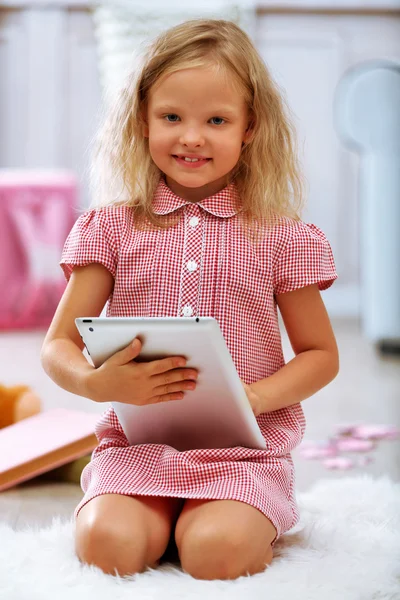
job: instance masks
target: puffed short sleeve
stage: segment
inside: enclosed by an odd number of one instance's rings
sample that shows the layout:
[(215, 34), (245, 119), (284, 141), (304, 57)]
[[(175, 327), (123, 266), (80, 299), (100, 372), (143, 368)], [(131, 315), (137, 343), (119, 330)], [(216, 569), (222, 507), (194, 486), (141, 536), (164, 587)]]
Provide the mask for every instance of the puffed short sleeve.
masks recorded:
[(337, 277), (332, 249), (325, 235), (319, 228), (312, 224), (307, 224), (301, 221), (295, 223), (292, 229), (292, 234), (278, 256), (274, 266), (274, 291), (275, 295), (284, 293), (314, 284), (318, 284), (319, 290), (324, 290), (330, 287)]
[(111, 225), (109, 219), (107, 219), (107, 212), (101, 209), (86, 211), (78, 218), (68, 236), (65, 243), (62, 254), (60, 264), (64, 272), (66, 278), (68, 281), (75, 266), (85, 266), (92, 263), (99, 263), (106, 267), (115, 278), (117, 263), (117, 249)]

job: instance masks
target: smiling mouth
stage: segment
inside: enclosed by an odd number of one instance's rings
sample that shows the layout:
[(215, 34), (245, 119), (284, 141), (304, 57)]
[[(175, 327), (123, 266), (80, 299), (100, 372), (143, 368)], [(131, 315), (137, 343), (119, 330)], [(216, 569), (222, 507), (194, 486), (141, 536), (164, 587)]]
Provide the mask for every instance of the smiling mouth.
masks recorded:
[(181, 164), (183, 164), (189, 166), (199, 166), (203, 165), (212, 159), (209, 158), (203, 157), (197, 157), (199, 158), (180, 156), (176, 155), (172, 155), (175, 160)]

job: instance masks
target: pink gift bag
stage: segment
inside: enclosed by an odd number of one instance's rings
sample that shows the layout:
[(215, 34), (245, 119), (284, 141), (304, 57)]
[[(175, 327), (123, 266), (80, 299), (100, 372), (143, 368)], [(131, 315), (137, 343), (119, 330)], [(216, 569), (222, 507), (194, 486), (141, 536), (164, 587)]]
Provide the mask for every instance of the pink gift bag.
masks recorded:
[(68, 171), (0, 170), (0, 329), (26, 329), (48, 327), (66, 285), (64, 277), (59, 265), (60, 256), (66, 238), (78, 215), (77, 196), (77, 183), (74, 174)]

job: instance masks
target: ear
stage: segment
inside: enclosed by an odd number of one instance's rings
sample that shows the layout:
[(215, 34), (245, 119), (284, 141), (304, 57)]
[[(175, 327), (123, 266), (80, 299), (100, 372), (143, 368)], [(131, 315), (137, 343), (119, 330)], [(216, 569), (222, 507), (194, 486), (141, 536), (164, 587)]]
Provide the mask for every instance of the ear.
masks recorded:
[(246, 145), (252, 141), (254, 134), (254, 121), (255, 120), (251, 119), (248, 124), (248, 126), (245, 132), (244, 131), (243, 142)]

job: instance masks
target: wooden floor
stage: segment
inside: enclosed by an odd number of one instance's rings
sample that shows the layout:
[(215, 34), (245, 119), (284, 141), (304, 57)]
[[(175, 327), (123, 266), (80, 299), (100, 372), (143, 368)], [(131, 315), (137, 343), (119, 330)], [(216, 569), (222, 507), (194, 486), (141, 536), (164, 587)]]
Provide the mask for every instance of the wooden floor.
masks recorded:
[[(400, 427), (400, 359), (393, 357), (382, 358), (363, 337), (356, 322), (348, 321), (334, 321), (341, 359), (341, 370), (336, 380), (317, 394), (302, 403), (308, 425), (305, 439), (322, 440), (334, 435), (336, 426), (343, 423), (393, 424)], [(105, 407), (60, 390), (44, 373), (39, 362), (39, 352), (45, 332), (19, 333), (0, 333), (0, 382), (7, 385), (21, 383), (31, 385), (43, 400), (43, 408), (66, 407), (86, 410), (101, 413)], [(42, 525), (51, 523), (53, 516), (69, 517), (82, 496), (79, 485), (33, 481), (0, 494), (0, 521), (6, 522), (19, 529), (27, 525)], [(395, 481), (400, 481), (400, 441), (381, 442), (373, 455), (374, 461), (365, 467), (348, 471), (328, 471), (317, 461), (307, 461), (300, 457), (297, 450), (293, 453), (297, 474), (297, 490), (302, 493), (320, 478), (340, 477), (364, 473), (377, 477), (386, 474)], [(284, 337), (285, 354), (288, 360), (292, 355), (287, 339)]]

